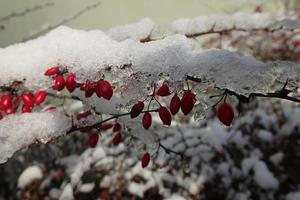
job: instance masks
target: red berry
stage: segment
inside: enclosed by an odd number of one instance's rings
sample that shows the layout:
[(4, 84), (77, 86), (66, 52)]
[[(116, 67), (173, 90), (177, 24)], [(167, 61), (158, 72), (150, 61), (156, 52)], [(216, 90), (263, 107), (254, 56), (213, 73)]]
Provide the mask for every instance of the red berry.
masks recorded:
[(196, 102), (195, 96), (194, 92), (193, 94), (190, 90), (188, 90), (184, 92), (181, 102), (181, 110), (184, 114), (185, 115), (186, 115), (191, 112)]
[(139, 114), (143, 111), (144, 107), (144, 103), (142, 101), (138, 101), (132, 108), (130, 112), (131, 118), (135, 118), (135, 117), (139, 116)]
[(168, 85), (166, 84), (164, 84), (158, 89), (157, 94), (157, 95), (162, 96), (166, 96), (170, 95), (170, 91)]
[(46, 111), (45, 112), (53, 110), (57, 109), (56, 108), (55, 106), (48, 106), (42, 110)]
[(151, 125), (152, 121), (152, 117), (150, 113), (149, 112), (145, 112), (142, 119), (142, 124), (145, 129), (148, 129)]
[(34, 103), (37, 105), (39, 105), (43, 103), (46, 98), (47, 94), (45, 91), (41, 90), (42, 91), (37, 92), (34, 97)]
[(59, 67), (53, 67), (51, 68), (50, 68), (47, 70), (46, 71), (44, 74), (44, 75), (49, 76), (55, 75), (59, 73), (60, 72)]
[(176, 93), (172, 98), (170, 102), (170, 110), (173, 115), (175, 115), (179, 110), (181, 106), (181, 101), (179, 97), (178, 97)]
[(142, 168), (143, 168), (147, 167), (150, 161), (150, 155), (147, 151), (142, 157), (141, 162)]
[(66, 78), (65, 83), (67, 90), (71, 93), (75, 90), (76, 86), (75, 75), (76, 74), (73, 73), (69, 74)]
[(172, 119), (171, 115), (169, 111), (166, 107), (162, 106), (158, 109), (159, 116), (162, 121), (164, 125), (170, 126)]
[(122, 140), (122, 136), (120, 132), (118, 132), (114, 137), (112, 141), (112, 142), (114, 145), (118, 145)]
[(22, 113), (28, 113), (32, 112), (32, 107), (31, 107), (24, 105), (23, 105), (22, 109)]
[(112, 128), (113, 126), (113, 124), (109, 123), (104, 123), (106, 124), (102, 124), (99, 128), (101, 129), (99, 130), (105, 131)]
[(113, 131), (114, 132), (120, 131), (121, 130), (121, 126), (120, 123), (116, 123), (114, 126)]
[(85, 111), (87, 112), (82, 112), (77, 114), (76, 117), (77, 120), (80, 120), (81, 118), (85, 118), (93, 113), (90, 112), (92, 111)]
[(23, 93), (21, 96), (21, 98), (23, 102), (26, 107), (33, 107), (34, 105), (34, 99), (32, 94), (30, 93)]
[(80, 132), (85, 133), (89, 132), (93, 129), (92, 128), (91, 126), (85, 126), (87, 127), (80, 128)]
[(99, 134), (95, 133), (92, 133), (90, 136), (89, 140), (88, 141), (89, 146), (92, 148), (93, 148), (97, 145), (99, 138)]
[(0, 102), (1, 106), (0, 107), (4, 110), (5, 110), (12, 107), (13, 103), (13, 99), (12, 95), (11, 95), (7, 94), (9, 95), (4, 95), (1, 97), (1, 101)]
[(88, 98), (92, 96), (95, 90), (96, 85), (95, 83), (88, 80), (87, 80), (85, 84), (83, 84), (83, 89), (85, 92), (85, 97)]
[(64, 89), (65, 85), (65, 81), (63, 77), (64, 76), (57, 76), (55, 79), (54, 84), (52, 88), (55, 90), (60, 91)]
[(111, 85), (108, 81), (103, 80), (99, 80), (97, 83), (95, 90), (96, 93), (98, 97), (102, 97), (108, 100), (110, 100), (113, 94), (113, 89)]
[(10, 115), (16, 112), (15, 111), (11, 106), (9, 109), (8, 107), (5, 111), (5, 113), (8, 115)]
[(1, 112), (0, 114), (0, 120), (4, 119), (3, 118), (3, 116)]
[(224, 125), (228, 126), (232, 123), (234, 116), (234, 112), (232, 106), (224, 102), (220, 105), (219, 105), (217, 113), (218, 118)]

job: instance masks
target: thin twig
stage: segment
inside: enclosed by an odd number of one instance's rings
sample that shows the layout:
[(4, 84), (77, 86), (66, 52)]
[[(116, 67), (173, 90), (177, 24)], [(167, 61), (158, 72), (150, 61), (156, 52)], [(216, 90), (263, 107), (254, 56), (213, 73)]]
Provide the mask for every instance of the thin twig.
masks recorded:
[(88, 11), (92, 9), (94, 9), (98, 7), (101, 3), (100, 1), (99, 1), (95, 3), (87, 6), (80, 10), (78, 12), (71, 16), (64, 19), (56, 24), (52, 25), (50, 25), (33, 34), (28, 37), (24, 38), (22, 42), (24, 42), (37, 37), (38, 36), (44, 33), (52, 30), (60, 26), (76, 19)]
[(38, 11), (45, 8), (52, 6), (56, 5), (55, 4), (54, 2), (46, 2), (48, 3), (36, 5), (32, 7), (28, 8), (26, 8), (22, 11), (18, 12), (14, 12), (14, 11), (9, 14), (5, 16), (0, 18), (0, 22), (7, 21), (15, 17), (22, 17), (32, 12)]

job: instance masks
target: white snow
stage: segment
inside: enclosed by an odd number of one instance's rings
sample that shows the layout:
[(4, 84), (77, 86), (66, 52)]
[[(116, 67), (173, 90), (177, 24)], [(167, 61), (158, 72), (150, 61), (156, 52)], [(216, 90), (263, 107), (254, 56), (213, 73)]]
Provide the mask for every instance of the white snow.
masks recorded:
[(91, 192), (94, 188), (95, 187), (95, 183), (86, 183), (79, 186), (79, 191), (82, 193), (87, 193)]
[[(194, 50), (190, 40), (182, 35), (174, 35), (168, 36), (163, 39), (146, 43), (142, 43), (130, 39), (119, 42), (112, 39), (107, 35), (101, 31), (87, 31), (77, 30), (66, 27), (60, 27), (45, 35), (34, 40), (25, 43), (13, 45), (6, 48), (0, 49), (1, 69), (0, 78), (0, 85), (8, 85), (14, 80), (21, 80), (26, 79), (25, 86), (31, 89), (48, 88), (51, 81), (43, 75), (46, 69), (59, 64), (63, 67), (68, 67), (70, 71), (75, 71), (77, 75), (77, 81), (82, 82), (88, 79), (96, 80), (100, 77), (98, 72), (103, 70), (109, 66), (113, 68), (112, 81), (122, 80), (128, 78), (128, 74), (126, 70), (121, 73), (118, 67), (131, 64), (131, 73), (140, 71), (152, 74), (152, 77), (145, 77), (148, 83), (155, 79), (158, 73), (167, 73), (174, 80), (183, 80), (186, 74), (194, 75), (200, 77), (205, 77), (206, 82), (212, 82), (216, 84), (220, 87), (226, 87), (241, 93), (258, 92), (265, 92), (273, 82), (276, 77), (282, 79), (289, 75), (290, 80), (296, 79), (299, 69), (298, 64), (284, 62), (280, 62), (265, 64), (249, 57), (238, 56), (237, 54), (224, 50), (213, 49), (204, 51)], [(142, 84), (136, 88), (145, 86)]]
[(14, 115), (8, 116), (2, 119), (0, 123), (0, 163), (4, 163), (9, 158), (18, 150), (22, 148), (26, 147), (33, 143), (37, 141), (43, 143), (47, 143), (52, 139), (64, 135), (70, 127), (70, 121), (64, 114), (57, 111), (53, 111), (51, 112), (30, 113), (26, 113), (19, 115)]
[(181, 19), (174, 21), (171, 25), (171, 29), (175, 32), (183, 34), (191, 35), (197, 33), (203, 33), (211, 31), (216, 31), (229, 30), (234, 28), (237, 29), (243, 29), (248, 30), (252, 29), (265, 28), (271, 25), (274, 21), (272, 15), (268, 13), (257, 13), (251, 14), (241, 13), (237, 13), (233, 15), (202, 16), (191, 19)]
[(300, 199), (300, 191), (294, 191), (296, 192), (291, 192), (286, 195), (286, 200), (296, 200)]
[(272, 142), (273, 138), (274, 138), (271, 132), (264, 130), (260, 130), (259, 132), (258, 130), (257, 136), (262, 140), (266, 142)]
[(64, 188), (59, 198), (59, 200), (73, 200), (74, 198), (73, 194), (73, 190), (71, 184), (67, 184)]
[(254, 179), (259, 186), (264, 189), (269, 189), (274, 190), (278, 188), (279, 184), (279, 182), (278, 181), (270, 171), (266, 165), (263, 161), (256, 161), (254, 167)]
[(31, 167), (27, 167), (21, 174), (18, 179), (18, 186), (19, 188), (23, 188), (31, 183), (32, 183), (32, 181), (40, 179), (43, 177), (43, 173), (40, 167), (38, 166), (29, 166)]
[(144, 39), (151, 35), (151, 33), (155, 28), (155, 24), (152, 19), (148, 18), (144, 18), (134, 24), (129, 24), (121, 26), (116, 27), (111, 29), (107, 32), (108, 35), (114, 39), (120, 41), (131, 38), (132, 39), (139, 40)]

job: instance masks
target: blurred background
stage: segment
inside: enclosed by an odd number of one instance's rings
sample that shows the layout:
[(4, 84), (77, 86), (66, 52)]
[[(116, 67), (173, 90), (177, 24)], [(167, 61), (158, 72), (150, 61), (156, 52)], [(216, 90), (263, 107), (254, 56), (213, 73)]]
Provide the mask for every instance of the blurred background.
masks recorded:
[(284, 10), (284, 6), (289, 6), (293, 7), (293, 0), (288, 1), (284, 0), (187, 0), (99, 0), (28, 0), (0, 0), (0, 47), (4, 47), (11, 44), (28, 40), (46, 32), (60, 25), (66, 25), (75, 28), (87, 30), (95, 29), (106, 30), (114, 26), (137, 22), (144, 17), (149, 17), (159, 24), (167, 24), (178, 18), (189, 17), (195, 17), (201, 15), (207, 15), (228, 14), (236, 12), (249, 12), (254, 10), (257, 6), (262, 5), (265, 11), (274, 12), (279, 12)]

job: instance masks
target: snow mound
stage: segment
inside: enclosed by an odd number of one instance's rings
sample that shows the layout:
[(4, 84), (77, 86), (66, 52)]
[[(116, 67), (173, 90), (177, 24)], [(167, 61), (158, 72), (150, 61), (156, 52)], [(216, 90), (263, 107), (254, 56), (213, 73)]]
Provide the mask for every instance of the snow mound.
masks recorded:
[(16, 151), (20, 149), (28, 146), (33, 143), (37, 141), (43, 143), (47, 143), (53, 138), (58, 137), (66, 133), (66, 132), (70, 127), (70, 122), (62, 113), (56, 112), (44, 112), (42, 113), (27, 113), (19, 115), (8, 116), (1, 120), (0, 127), (0, 163), (6, 162)]
[(39, 179), (40, 179), (44, 176), (43, 175), (41, 168), (37, 166), (31, 166), (27, 168), (26, 168), (19, 177), (18, 180), (18, 186), (19, 188), (23, 188), (28, 185), (33, 181)]

